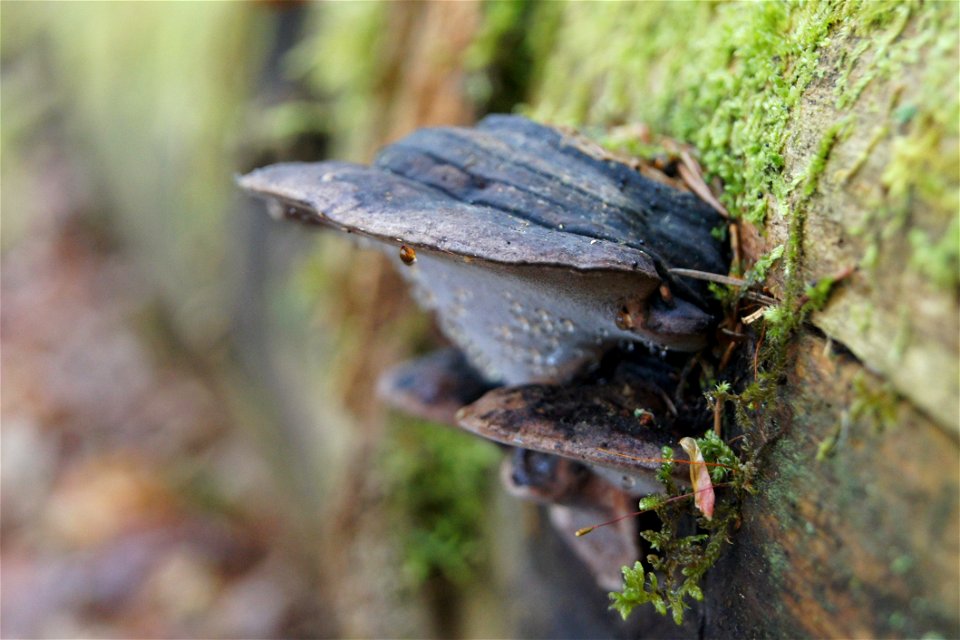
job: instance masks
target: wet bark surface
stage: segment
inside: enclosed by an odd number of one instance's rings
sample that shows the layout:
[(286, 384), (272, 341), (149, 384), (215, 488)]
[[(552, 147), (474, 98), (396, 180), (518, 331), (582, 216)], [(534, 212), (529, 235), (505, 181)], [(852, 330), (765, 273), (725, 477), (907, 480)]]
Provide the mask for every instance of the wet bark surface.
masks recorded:
[[(766, 456), (758, 495), (744, 505), (742, 526), (733, 536), (733, 545), (709, 576), (706, 628), (708, 637), (808, 636), (813, 637), (918, 637), (930, 633), (952, 638), (959, 629), (955, 599), (960, 561), (960, 533), (956, 510), (960, 471), (956, 441), (909, 403), (893, 395), (848, 353), (812, 334), (799, 340), (790, 351), (796, 362), (781, 392), (775, 421), (783, 431)], [(888, 417), (857, 409), (868, 395), (887, 404)]]

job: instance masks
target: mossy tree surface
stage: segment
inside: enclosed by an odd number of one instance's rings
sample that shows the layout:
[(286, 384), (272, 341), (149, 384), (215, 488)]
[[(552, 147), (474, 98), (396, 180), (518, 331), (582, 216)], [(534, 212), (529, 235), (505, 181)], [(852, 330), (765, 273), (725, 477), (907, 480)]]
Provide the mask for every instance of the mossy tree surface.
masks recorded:
[(719, 632), (784, 633), (820, 636), (957, 635), (958, 551), (958, 361), (958, 247), (960, 240), (958, 133), (958, 31), (960, 12), (956, 3), (825, 2), (796, 4), (574, 3), (543, 9), (556, 27), (530, 111), (538, 119), (604, 132), (614, 125), (642, 122), (698, 147), (706, 172), (724, 183), (723, 202), (742, 223), (744, 256), (749, 260), (784, 244), (784, 257), (767, 282), (784, 307), (767, 321), (794, 317), (809, 282), (858, 268), (833, 291), (826, 306), (808, 317), (809, 324), (797, 327), (777, 358), (787, 366), (774, 400), (751, 416), (783, 434), (765, 459), (759, 497), (747, 505), (735, 548), (707, 584), (707, 628)]
[[(117, 214), (115, 226), (139, 262), (176, 301), (173, 314), (189, 345), (216, 343), (230, 317), (220, 277), (236, 212), (227, 206), (239, 143), (321, 132), (335, 157), (367, 161), (373, 149), (422, 125), (468, 123), (486, 109), (502, 109), (525, 97), (537, 120), (582, 127), (602, 140), (613, 125), (640, 123), (694, 145), (709, 176), (723, 181), (725, 205), (742, 221), (745, 258), (754, 259), (782, 244), (784, 257), (770, 270), (770, 288), (784, 303), (766, 321), (767, 345), (776, 329), (792, 329), (776, 359), (786, 365), (772, 401), (749, 417), (784, 434), (770, 448), (732, 546), (701, 584), (707, 605), (678, 629), (668, 619), (662, 635), (960, 636), (955, 599), (958, 589), (958, 232), (958, 7), (956, 3), (813, 2), (809, 3), (335, 3), (310, 6), (303, 33), (282, 66), (323, 100), (284, 101), (272, 108), (245, 108), (271, 37), (262, 28), (265, 5), (151, 8), (146, 20), (95, 5), (3, 12), (23, 27), (4, 31), (3, 52), (16, 49), (44, 24), (51, 42), (52, 91), (28, 61), (4, 75), (4, 153), (37, 145), (13, 135), (16, 122), (47, 119), (53, 105), (70, 107), (62, 123)], [(398, 318), (407, 306), (394, 275), (376, 256), (360, 257), (324, 238), (325, 253), (299, 264), (282, 286), (276, 344), (302, 384), (305, 412), (327, 424), (355, 424), (331, 450), (344, 451), (349, 437), (375, 439), (383, 430), (370, 385), (384, 365), (407, 352), (423, 328)], [(341, 514), (359, 514), (351, 537), (324, 533), (342, 635), (430, 635), (386, 569), (400, 565), (385, 544), (375, 474), (360, 474)], [(809, 282), (854, 266), (860, 269), (832, 291), (827, 306), (807, 317), (821, 332), (795, 322), (796, 305)], [(12, 210), (36, 213), (22, 180), (7, 179), (4, 244), (17, 236)], [(376, 447), (356, 445), (339, 468), (368, 469)], [(339, 375), (337, 402), (314, 391), (331, 371)], [(422, 564), (442, 574), (452, 554), (443, 545)], [(499, 547), (524, 534), (516, 527), (500, 526)], [(575, 603), (544, 597), (540, 609), (573, 609)], [(472, 635), (510, 635), (484, 622)], [(331, 357), (309, 357), (320, 341)], [(7, 161), (4, 176), (16, 178), (16, 164)], [(471, 510), (454, 514), (466, 527)], [(622, 151), (638, 151), (620, 138)]]

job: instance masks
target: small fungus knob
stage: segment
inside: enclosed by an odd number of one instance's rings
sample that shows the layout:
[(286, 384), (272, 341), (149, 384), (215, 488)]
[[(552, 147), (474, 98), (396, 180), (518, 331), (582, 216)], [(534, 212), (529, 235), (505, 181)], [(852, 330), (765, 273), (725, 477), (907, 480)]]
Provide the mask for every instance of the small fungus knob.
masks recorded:
[(634, 328), (634, 321), (628, 310), (624, 307), (618, 311), (615, 317), (615, 322), (617, 327), (622, 330), (629, 330)]

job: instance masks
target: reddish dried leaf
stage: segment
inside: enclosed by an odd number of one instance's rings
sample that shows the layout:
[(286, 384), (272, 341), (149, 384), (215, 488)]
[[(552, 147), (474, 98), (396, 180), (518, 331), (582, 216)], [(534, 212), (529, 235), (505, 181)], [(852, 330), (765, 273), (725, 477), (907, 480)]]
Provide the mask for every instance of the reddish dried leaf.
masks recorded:
[(715, 501), (715, 496), (708, 468), (697, 443), (693, 438), (685, 437), (679, 443), (690, 459), (690, 475), (694, 493), (695, 504), (708, 520), (712, 519)]

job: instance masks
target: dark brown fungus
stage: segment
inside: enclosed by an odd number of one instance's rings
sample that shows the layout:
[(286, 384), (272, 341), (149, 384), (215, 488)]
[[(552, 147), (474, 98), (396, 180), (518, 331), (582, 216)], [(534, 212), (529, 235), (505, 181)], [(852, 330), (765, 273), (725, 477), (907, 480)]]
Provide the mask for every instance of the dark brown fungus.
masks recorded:
[[(573, 537), (572, 532), (581, 527), (611, 520), (635, 508), (636, 497), (650, 492), (654, 486), (635, 469), (610, 471), (544, 452), (514, 447), (501, 466), (501, 481), (508, 491), (517, 497), (548, 505), (551, 523), (560, 531), (561, 537), (592, 572), (601, 588), (612, 589), (618, 586), (620, 567), (632, 564), (638, 557), (636, 522), (628, 519), (597, 531), (589, 540)], [(391, 405), (407, 413), (436, 422), (455, 424), (455, 414), (461, 407), (477, 400), (492, 388), (469, 365), (457, 349), (443, 349), (394, 368), (380, 379), (379, 395)], [(554, 429), (555, 436), (563, 440), (563, 430)], [(623, 374), (615, 377), (617, 385), (625, 382)], [(636, 399), (629, 395), (623, 399), (628, 402)]]
[(517, 448), (512, 450), (512, 454), (504, 458), (501, 468), (501, 479), (504, 486), (516, 496), (546, 504), (562, 504), (568, 506), (583, 506), (584, 489), (592, 475), (588, 468), (574, 461), (549, 454), (528, 449)]
[[(664, 445), (674, 446), (679, 438), (673, 408), (663, 387), (669, 388), (670, 383), (662, 368), (651, 364), (623, 363), (608, 379), (583, 379), (574, 384), (558, 385), (539, 384), (494, 388), (472, 369), (458, 350), (447, 348), (394, 367), (381, 378), (378, 388), (379, 396), (392, 406), (406, 413), (432, 421), (461, 427), (468, 431), (505, 445), (578, 462), (607, 479), (609, 483), (635, 495), (642, 495), (658, 488), (651, 476)], [(542, 455), (514, 468), (522, 475), (510, 487), (539, 487), (541, 497), (547, 484), (560, 481), (555, 475), (556, 464), (548, 464)], [(680, 468), (676, 479), (682, 484), (687, 483), (689, 474)], [(644, 461), (626, 457), (652, 459)], [(563, 486), (574, 487), (564, 480)]]
[[(489, 116), (475, 128), (423, 129), (382, 150), (373, 167), (337, 162), (279, 164), (255, 171), (238, 180), (244, 189), (282, 204), (275, 208), (301, 221), (331, 225), (373, 239), (392, 252), (398, 241), (415, 252), (418, 269), (402, 269), (424, 306), (436, 312), (442, 329), (486, 378), (511, 384), (565, 380), (621, 340), (641, 340), (664, 349), (695, 350), (703, 346), (712, 318), (703, 299), (687, 284), (674, 281), (672, 305), (665, 305), (657, 293), (672, 267), (725, 273), (725, 257), (709, 231), (722, 221), (716, 213), (694, 196), (646, 178), (622, 163), (594, 158), (560, 132), (517, 116)], [(617, 327), (616, 314), (625, 303), (638, 312), (632, 328)]]
[[(563, 457), (588, 465), (614, 485), (639, 495), (657, 489), (651, 473), (658, 468), (663, 445), (674, 446), (678, 439), (664, 392), (643, 378), (625, 369), (609, 380), (569, 385), (534, 384), (494, 389), (459, 411), (456, 416), (459, 426), (478, 435), (504, 444)], [(678, 482), (687, 483), (689, 474), (680, 469), (676, 474)]]
[(492, 388), (467, 362), (462, 353), (453, 347), (439, 350), (415, 360), (398, 365), (381, 377), (378, 386), (378, 395), (390, 405), (408, 414), (439, 423), (456, 425), (455, 415), (460, 408), (476, 400)]
[(508, 490), (519, 497), (550, 505), (549, 511), (551, 523), (563, 534), (562, 538), (576, 555), (588, 566), (601, 587), (609, 590), (620, 589), (620, 567), (632, 564), (639, 557), (636, 522), (632, 519), (626, 519), (594, 532), (603, 534), (582, 545), (583, 540), (568, 534), (580, 528), (611, 520), (635, 508), (635, 501), (631, 494), (617, 489), (575, 462), (547, 454), (517, 448), (511, 456), (505, 458), (501, 467), (501, 477)]
[[(723, 223), (716, 211), (693, 195), (642, 175), (628, 165), (599, 156), (577, 138), (517, 116), (490, 116), (473, 128), (425, 128), (382, 150), (372, 167), (333, 161), (273, 165), (239, 178), (240, 187), (269, 201), (271, 214), (310, 224), (330, 226), (369, 240), (393, 256), (399, 242), (401, 262), (417, 267), (400, 269), (421, 305), (436, 312), (440, 327), (459, 350), (446, 350), (393, 370), (381, 382), (380, 393), (391, 405), (424, 418), (454, 424), (519, 450), (504, 466), (504, 483), (515, 494), (550, 504), (550, 520), (566, 533), (631, 511), (633, 497), (657, 489), (652, 477), (662, 446), (678, 441), (675, 411), (651, 372), (620, 367), (610, 379), (583, 373), (620, 342), (640, 340), (654, 347), (691, 352), (704, 346), (713, 318), (699, 283), (670, 280), (671, 268), (726, 274), (726, 257), (710, 231)], [(626, 519), (572, 545), (605, 588), (619, 587), (619, 567), (637, 559), (636, 523)], [(688, 482), (688, 473), (680, 469), (677, 481)], [(491, 389), (495, 382), (515, 386)]]

